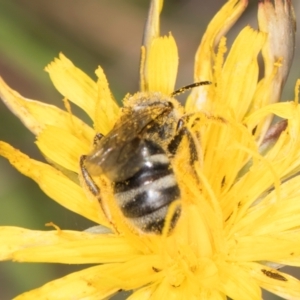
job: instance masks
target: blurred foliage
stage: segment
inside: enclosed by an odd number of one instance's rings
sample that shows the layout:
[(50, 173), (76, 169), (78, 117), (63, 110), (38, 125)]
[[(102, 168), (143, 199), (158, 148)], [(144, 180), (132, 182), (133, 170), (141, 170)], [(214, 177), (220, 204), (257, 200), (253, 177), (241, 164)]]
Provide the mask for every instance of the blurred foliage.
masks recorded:
[[(120, 101), (127, 92), (133, 93), (138, 90), (139, 53), (149, 1), (133, 0), (63, 0), (0, 0), (0, 74), (8, 84), (27, 98), (37, 99), (62, 107), (62, 96), (57, 93), (43, 69), (59, 52), (63, 53), (94, 79), (94, 71), (99, 64), (104, 68), (115, 97)], [(34, 182), (18, 173), (0, 156), (0, 225), (20, 226), (40, 230), (45, 229), (45, 223), (52, 221), (63, 229), (82, 230), (92, 225), (89, 221), (64, 209), (44, 195)], [(208, 22), (225, 1), (223, 0), (206, 1), (202, 0), (165, 0), (162, 23), (162, 33), (172, 32), (178, 44), (180, 57), (180, 63), (177, 88), (193, 82), (193, 61), (195, 52)], [(66, 266), (50, 264), (20, 264), (9, 262), (0, 263), (0, 280), (1, 284), (0, 299), (10, 299), (20, 293), (39, 286), (50, 280), (60, 277), (85, 266)], [(8, 110), (4, 105), (0, 102), (0, 140), (6, 141), (36, 159), (43, 160), (34, 143), (34, 138)], [(256, 27), (256, 18), (255, 13), (256, 1), (251, 0), (251, 6), (231, 34), (231, 42), (241, 26), (249, 23)], [(295, 79), (300, 77), (299, 68), (293, 67), (285, 92), (286, 98), (293, 99)], [(86, 119), (80, 110), (74, 108), (76, 114)], [(300, 55), (296, 55), (295, 65), (299, 65)], [(295, 13), (299, 15), (299, 3)]]

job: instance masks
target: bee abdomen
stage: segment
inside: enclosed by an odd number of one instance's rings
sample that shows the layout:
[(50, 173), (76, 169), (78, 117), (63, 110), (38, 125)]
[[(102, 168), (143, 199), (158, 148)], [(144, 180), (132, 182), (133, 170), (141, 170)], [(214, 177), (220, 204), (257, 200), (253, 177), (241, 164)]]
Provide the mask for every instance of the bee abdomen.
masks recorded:
[[(132, 218), (131, 220), (137, 227), (141, 229), (145, 232), (150, 232), (154, 233), (161, 234), (164, 228), (165, 223), (167, 214), (169, 206), (165, 206), (152, 213), (142, 217), (136, 218)], [(180, 217), (181, 211), (181, 206), (178, 205), (175, 210), (174, 213), (171, 218), (169, 226), (169, 230), (173, 229), (176, 224), (179, 217)]]
[[(125, 181), (121, 182), (116, 182), (114, 185), (114, 190), (116, 199), (125, 217), (128, 218), (140, 228), (145, 231), (150, 232), (162, 232), (169, 206), (172, 202), (180, 198), (180, 191), (174, 174), (171, 167), (169, 159), (165, 153), (156, 153), (148, 158), (141, 169), (133, 176)], [(171, 221), (171, 226), (178, 219), (180, 212), (180, 208), (177, 208)]]
[(124, 215), (129, 218), (135, 218), (144, 216), (153, 212), (163, 207), (168, 205), (180, 197), (180, 191), (172, 175), (164, 177), (149, 184), (141, 188), (136, 189), (131, 192), (116, 195), (117, 199), (120, 200), (120, 206), (122, 210)]
[(166, 157), (166, 161), (162, 163), (162, 162), (157, 163), (151, 161), (146, 164), (137, 172), (130, 178), (124, 181), (116, 182), (114, 184), (114, 192), (117, 194), (127, 192), (141, 187), (162, 178), (166, 176), (173, 175), (174, 176), (172, 169), (170, 168), (170, 164), (168, 158), (164, 155)]
[[(176, 182), (173, 174), (171, 174), (155, 181), (142, 187), (134, 189), (133, 190), (117, 194), (115, 196), (125, 217), (129, 219), (139, 228), (146, 232), (162, 232), (168, 212), (169, 206), (172, 202), (180, 198), (180, 190)], [(170, 227), (173, 228), (180, 214), (180, 207), (177, 207), (173, 216), (172, 217)]]

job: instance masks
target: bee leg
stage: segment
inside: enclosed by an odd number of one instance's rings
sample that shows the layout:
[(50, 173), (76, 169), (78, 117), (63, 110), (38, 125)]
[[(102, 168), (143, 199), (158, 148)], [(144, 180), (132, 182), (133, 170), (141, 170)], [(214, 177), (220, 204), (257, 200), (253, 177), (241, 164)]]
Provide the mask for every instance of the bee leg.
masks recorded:
[(99, 133), (97, 133), (94, 138), (93, 141), (93, 145), (96, 146), (97, 146), (100, 141), (104, 136), (103, 134)]
[(105, 208), (104, 210), (103, 204), (101, 200), (100, 189), (94, 181), (87, 170), (84, 164), (86, 157), (86, 155), (82, 155), (80, 158), (80, 162), (79, 163), (82, 177), (86, 186), (87, 186), (92, 195), (96, 197), (104, 214), (107, 218), (107, 219), (115, 230), (117, 233), (118, 231), (115, 225), (111, 222), (110, 218), (106, 213)]
[(187, 137), (189, 142), (190, 158), (190, 164), (193, 165), (197, 160), (198, 162), (198, 154), (196, 144), (194, 139), (191, 133), (184, 124), (184, 120), (180, 119), (177, 124), (177, 133), (169, 144), (168, 147), (168, 151), (169, 151), (171, 155), (175, 155), (178, 148), (181, 142), (185, 135)]
[[(84, 164), (84, 163), (86, 159), (86, 155), (82, 155), (80, 158), (79, 164), (82, 176), (83, 179), (85, 183), (89, 190), (94, 196), (99, 197), (100, 193), (100, 189), (99, 188), (94, 181), (87, 170)], [(104, 136), (103, 134), (99, 133), (97, 133), (94, 138), (93, 140), (93, 144), (95, 147)], [(100, 199), (99, 202), (101, 202)]]
[[(100, 193), (100, 189), (99, 188), (94, 181), (88, 172), (84, 164), (85, 158), (86, 160), (86, 155), (82, 155), (80, 158), (80, 163), (79, 161), (82, 177), (83, 179), (90, 192), (95, 196), (99, 198)], [(99, 202), (101, 202), (100, 200)]]

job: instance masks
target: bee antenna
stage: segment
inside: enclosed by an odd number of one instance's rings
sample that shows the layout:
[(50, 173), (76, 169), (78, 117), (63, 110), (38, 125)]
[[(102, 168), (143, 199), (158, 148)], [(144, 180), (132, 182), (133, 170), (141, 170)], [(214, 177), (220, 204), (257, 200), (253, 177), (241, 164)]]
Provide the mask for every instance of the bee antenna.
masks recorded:
[(171, 96), (175, 96), (185, 92), (186, 91), (199, 86), (204, 85), (209, 85), (213, 83), (209, 81), (202, 81), (200, 82), (196, 82), (189, 85), (183, 87), (173, 92), (172, 92)]

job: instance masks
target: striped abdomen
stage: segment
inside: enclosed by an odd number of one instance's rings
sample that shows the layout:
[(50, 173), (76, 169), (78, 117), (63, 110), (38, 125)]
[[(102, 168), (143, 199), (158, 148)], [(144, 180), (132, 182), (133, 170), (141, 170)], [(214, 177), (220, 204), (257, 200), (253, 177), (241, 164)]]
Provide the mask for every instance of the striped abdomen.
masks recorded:
[[(163, 149), (155, 143), (145, 139), (144, 145), (141, 149), (143, 152), (143, 160), (140, 167), (134, 175), (124, 181), (114, 183), (114, 191), (116, 200), (124, 215), (127, 218), (139, 228), (146, 232), (161, 233), (163, 229), (169, 206), (172, 202), (180, 198), (180, 191), (168, 157)], [(171, 228), (174, 226), (180, 214), (180, 207), (178, 207), (173, 216), (171, 222)]]

